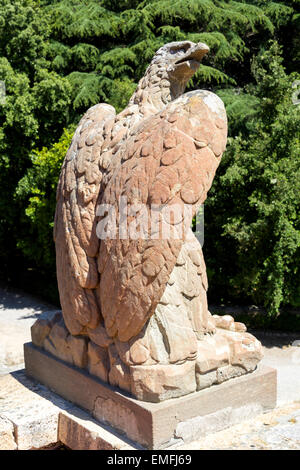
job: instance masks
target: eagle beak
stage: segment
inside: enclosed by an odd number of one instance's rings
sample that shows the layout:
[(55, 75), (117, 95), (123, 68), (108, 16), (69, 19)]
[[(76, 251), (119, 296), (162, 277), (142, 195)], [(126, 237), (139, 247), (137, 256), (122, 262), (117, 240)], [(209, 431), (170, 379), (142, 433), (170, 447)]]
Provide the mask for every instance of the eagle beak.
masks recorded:
[(205, 54), (209, 52), (209, 47), (205, 44), (200, 42), (197, 44), (183, 56), (180, 60), (176, 61), (175, 65), (189, 61), (195, 61), (200, 63)]
[(204, 43), (199, 42), (190, 53), (189, 56), (191, 58), (199, 62), (202, 60), (202, 59), (209, 51), (210, 50), (208, 46)]
[(194, 74), (198, 70), (200, 63), (203, 58), (205, 54), (209, 52), (209, 47), (205, 44), (200, 42), (195, 45), (192, 49), (188, 50), (186, 54), (176, 61), (172, 67), (171, 73), (171, 77), (181, 82), (187, 82)]

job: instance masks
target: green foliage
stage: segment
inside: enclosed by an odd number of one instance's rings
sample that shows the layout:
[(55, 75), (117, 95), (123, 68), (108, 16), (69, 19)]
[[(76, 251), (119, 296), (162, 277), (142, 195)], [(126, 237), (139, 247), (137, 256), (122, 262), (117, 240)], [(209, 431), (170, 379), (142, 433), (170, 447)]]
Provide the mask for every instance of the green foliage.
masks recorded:
[(17, 239), (24, 237), (24, 207), (20, 201), (14, 197), (16, 186), (31, 164), (29, 155), (33, 147), (47, 146), (61, 135), (62, 128), (68, 124), (68, 109), (71, 103), (71, 86), (67, 78), (61, 76), (50, 69), (51, 64), (46, 57), (48, 53), (49, 19), (46, 14), (42, 14), (38, 2), (27, 0), (0, 0), (0, 80), (5, 82), (6, 96), (4, 103), (0, 105), (0, 184), (1, 188), (0, 207), (0, 256), (4, 274), (8, 270), (12, 260), (17, 254)]
[(27, 258), (32, 260), (38, 265), (54, 270), (55, 268), (53, 234), (52, 236), (56, 201), (56, 188), (62, 163), (71, 141), (75, 128), (73, 127), (69, 129), (65, 129), (60, 139), (48, 149), (44, 147), (40, 150), (34, 150), (30, 156), (32, 162), (32, 166), (20, 181), (17, 188), (16, 193), (19, 199), (24, 201), (26, 206), (25, 215), (29, 218), (24, 238), (18, 240), (18, 246), (23, 252)]
[(230, 124), (229, 129), (229, 135), (234, 136), (240, 133), (246, 134), (248, 132), (253, 124), (253, 122), (256, 118), (258, 108), (260, 101), (257, 97), (248, 92), (248, 93), (240, 88), (229, 88), (225, 89), (221, 89), (217, 91), (218, 96), (223, 100), (226, 109), (228, 120)]
[(246, 83), (249, 79), (249, 62), (248, 57), (258, 50), (260, 42), (271, 37), (276, 30), (272, 20), (280, 27), (288, 23), (294, 10), (283, 2), (275, 3), (272, 8), (265, 2), (249, 2), (226, 0), (221, 1), (203, 0), (179, 0), (175, 2), (168, 0), (153, 0), (139, 2), (135, 0), (118, 2), (93, 0), (85, 1), (57, 0), (50, 2), (44, 2), (50, 18), (51, 38), (49, 56), (56, 71), (70, 78), (74, 92), (73, 99), (74, 111), (80, 114), (89, 106), (100, 100), (113, 103), (115, 92), (123, 81), (131, 82), (130, 90), (142, 75), (157, 49), (166, 42), (189, 39), (195, 42), (204, 41), (210, 46), (211, 51), (191, 83), (190, 87), (213, 86), (220, 84)]
[(213, 188), (207, 204), (210, 216), (206, 238), (213, 234), (215, 238), (215, 253), (208, 246), (208, 265), (212, 267), (211, 284), (223, 295), (229, 286), (231, 298), (244, 298), (265, 306), (271, 315), (276, 315), (282, 303), (300, 307), (300, 228), (299, 219), (300, 197), (299, 187), (300, 175), (300, 141), (299, 137), (300, 119), (299, 106), (292, 103), (293, 81), (300, 78), (297, 74), (287, 75), (284, 70), (278, 45), (274, 42), (268, 51), (263, 50), (252, 64), (252, 69), (257, 85), (249, 87), (259, 103), (256, 110), (255, 119), (249, 119), (248, 132), (229, 139), (229, 145), (221, 166), (221, 173)]

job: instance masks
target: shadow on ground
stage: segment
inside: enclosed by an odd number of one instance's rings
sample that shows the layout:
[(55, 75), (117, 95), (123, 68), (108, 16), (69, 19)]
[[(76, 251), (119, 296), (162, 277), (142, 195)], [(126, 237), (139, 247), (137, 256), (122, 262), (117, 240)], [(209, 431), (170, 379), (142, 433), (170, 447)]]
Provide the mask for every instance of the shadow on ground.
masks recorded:
[(25, 309), (36, 310), (31, 318), (36, 318), (37, 315), (42, 312), (53, 308), (53, 306), (42, 300), (38, 298), (32, 296), (20, 290), (9, 288), (0, 284), (0, 310), (19, 310)]

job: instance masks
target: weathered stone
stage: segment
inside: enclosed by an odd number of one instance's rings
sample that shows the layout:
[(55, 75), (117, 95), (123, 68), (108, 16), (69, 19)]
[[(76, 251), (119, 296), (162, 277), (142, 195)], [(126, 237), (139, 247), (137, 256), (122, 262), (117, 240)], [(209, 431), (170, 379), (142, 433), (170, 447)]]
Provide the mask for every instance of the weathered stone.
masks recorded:
[(42, 346), (44, 341), (50, 332), (51, 328), (48, 324), (47, 322), (44, 322), (37, 320), (33, 326), (31, 328), (31, 335), (33, 343), (37, 346)]
[(108, 354), (106, 349), (102, 348), (91, 341), (90, 341), (88, 345), (88, 368), (90, 373), (98, 377), (107, 383), (108, 380), (108, 371), (109, 369)]
[(87, 346), (88, 338), (81, 336), (74, 336), (70, 335), (62, 319), (58, 319), (60, 320), (54, 324), (51, 329), (48, 337), (44, 341), (43, 346), (47, 351), (65, 361), (76, 365), (77, 367), (86, 368), (88, 364)]
[[(71, 341), (69, 344), (69, 333), (66, 327), (62, 318), (58, 322), (54, 323), (47, 338), (44, 340), (43, 345), (44, 349), (59, 358), (63, 360), (72, 364), (73, 362), (73, 355), (70, 347)], [(76, 360), (78, 359), (76, 356)]]
[(124, 364), (128, 365), (128, 366), (133, 364), (130, 353), (130, 343), (128, 342), (122, 342), (118, 340), (115, 340), (113, 345), (109, 346), (110, 362), (112, 364), (120, 357)]
[(112, 368), (114, 364), (118, 361), (119, 357), (118, 351), (116, 346), (115, 344), (111, 344), (108, 349), (108, 353), (110, 365), (110, 368)]
[(169, 361), (172, 363), (181, 362), (187, 359), (192, 359), (196, 357), (197, 353), (197, 339), (189, 320), (187, 312), (183, 306), (163, 305), (159, 304), (156, 310), (155, 315), (168, 345)]
[(198, 353), (196, 363), (196, 373), (204, 374), (205, 373), (223, 366), (230, 363), (230, 346), (227, 340), (221, 334), (217, 334), (203, 339), (203, 340), (198, 342)]
[(150, 319), (147, 329), (147, 333), (149, 342), (149, 348), (151, 357), (154, 361), (164, 363), (168, 363), (168, 353), (167, 349), (168, 345), (167, 345), (157, 318), (155, 315)]
[[(214, 384), (218, 383), (217, 373), (217, 369), (216, 369), (201, 374), (198, 370), (196, 374), (197, 391), (207, 388)], [(196, 367), (197, 369), (197, 364)]]
[(248, 333), (243, 333), (228, 331), (226, 331), (223, 333), (227, 340), (230, 346), (230, 363), (235, 366), (239, 366), (243, 367), (246, 371), (250, 371), (254, 370), (256, 366), (263, 356), (262, 346), (260, 342), (252, 335)]
[(195, 365), (194, 361), (187, 361), (183, 364), (161, 365), (149, 366), (131, 366), (130, 371), (132, 384), (131, 387), (132, 392), (136, 398), (144, 401), (157, 402), (172, 398), (179, 397), (194, 392), (196, 389), (195, 372)]
[(220, 431), (234, 425), (240, 422), (251, 418), (263, 412), (263, 408), (260, 404), (250, 403), (249, 404), (235, 409), (230, 407), (205, 416), (201, 416), (185, 421), (179, 423), (176, 428), (175, 433), (176, 438), (181, 439), (186, 443), (194, 441), (208, 434)]
[(105, 400), (98, 398), (95, 403), (95, 407), (94, 409), (93, 416), (100, 421), (108, 423), (113, 426), (116, 430), (122, 431), (131, 439), (136, 442), (144, 443), (143, 441), (144, 439), (142, 435), (139, 430), (139, 424), (136, 416), (133, 411), (128, 408), (120, 403), (119, 401), (109, 398)]
[(72, 412), (61, 411), (59, 415), (58, 434), (58, 440), (72, 450), (134, 450), (135, 448), (128, 444), (114, 433), (100, 425), (86, 413), (79, 409), (72, 409)]
[(69, 335), (67, 339), (67, 343), (71, 353), (73, 362), (77, 367), (86, 368), (88, 363), (87, 344), (87, 339), (83, 337), (77, 337), (70, 335)]
[[(244, 368), (240, 366), (235, 366), (229, 365), (220, 368), (216, 371), (217, 381), (217, 383), (221, 383), (226, 381), (232, 378), (241, 376), (245, 373), (245, 369)], [(246, 370), (249, 371), (251, 370)]]
[[(177, 424), (201, 416), (205, 416), (228, 408), (237, 409), (253, 404), (264, 411), (271, 409), (276, 405), (276, 370), (261, 366), (251, 374), (244, 375), (203, 390), (159, 403), (149, 403), (134, 399), (119, 390), (114, 390), (95, 377), (85, 373), (80, 369), (58, 360), (35, 346), (28, 344), (25, 347), (25, 361), (27, 373), (35, 377), (40, 381), (64, 397), (92, 413), (95, 418), (103, 422), (109, 423), (143, 446), (156, 449), (168, 447), (172, 442)], [(133, 366), (138, 369), (146, 366)], [(1, 410), (1, 399), (0, 401), (0, 414)]]
[(55, 407), (49, 407), (48, 403), (44, 402), (32, 402), (31, 407), (27, 406), (25, 410), (19, 410), (12, 419), (14, 419), (14, 424), (16, 429), (18, 450), (38, 449), (47, 445), (57, 443), (57, 433), (58, 411)]
[(235, 322), (234, 325), (234, 331), (241, 332), (245, 332), (247, 329), (246, 325), (240, 322)]
[(218, 316), (220, 315), (213, 315), (215, 322), (217, 328), (222, 328), (230, 330), (234, 323), (234, 319), (232, 316), (228, 315)]
[(62, 349), (57, 349), (49, 338), (46, 338), (43, 344), (44, 349), (53, 355), (64, 361), (65, 361), (71, 364), (73, 363), (73, 358), (71, 352), (67, 346), (67, 345)]
[(51, 311), (49, 312), (43, 312), (32, 326), (31, 331), (32, 342), (37, 346), (42, 346), (44, 341), (49, 334), (52, 327), (62, 316), (60, 311), (55, 312)]
[(111, 366), (109, 373), (109, 383), (114, 386), (120, 387), (120, 388), (129, 392), (131, 391), (131, 380), (129, 367), (124, 364), (120, 359), (116, 359), (118, 360)]
[[(57, 443), (58, 415), (60, 410), (74, 406), (64, 400), (51, 391), (26, 376), (23, 370), (0, 377), (0, 449), (6, 448), (10, 446), (19, 450), (27, 450), (33, 448), (40, 448)], [(5, 425), (5, 435), (1, 434), (3, 422), (11, 424)]]
[(233, 317), (229, 315), (225, 315), (221, 316), (217, 315), (213, 315), (216, 327), (232, 331), (243, 332), (247, 330), (246, 326), (242, 323), (238, 322), (235, 322)]
[(131, 361), (135, 364), (142, 364), (146, 362), (149, 357), (150, 353), (148, 348), (146, 347), (141, 339), (140, 339), (136, 341), (135, 341), (130, 348), (130, 355)]
[(94, 329), (88, 328), (87, 330), (89, 338), (96, 344), (99, 346), (106, 348), (113, 342), (112, 338), (109, 337), (105, 329), (102, 325), (100, 325)]
[(70, 363), (74, 363), (77, 367), (87, 367), (87, 339), (83, 337), (77, 337), (70, 335), (63, 321), (61, 312), (44, 312), (32, 327), (32, 333), (33, 343), (38, 346), (42, 346), (49, 352), (59, 358)]
[[(206, 269), (201, 246), (191, 229), (192, 219), (206, 198), (227, 141), (227, 120), (224, 105), (218, 96), (208, 91), (200, 90), (184, 93), (185, 85), (194, 74), (209, 49), (204, 43), (183, 42), (167, 44), (158, 50), (125, 109), (119, 115), (111, 105), (99, 104), (89, 109), (79, 123), (64, 162), (58, 189), (54, 232), (56, 245), (57, 277), (64, 321), (34, 327), (34, 342), (62, 360), (87, 369), (90, 373), (127, 391), (131, 390), (139, 399), (157, 401), (192, 393), (197, 388), (209, 387), (216, 380), (211, 372), (216, 370), (216, 377), (230, 378), (237, 370), (247, 372), (255, 368), (261, 357), (258, 344), (245, 335), (245, 327), (229, 316), (213, 318), (208, 310)], [(109, 206), (116, 219), (108, 225), (106, 215), (97, 212)], [(227, 365), (227, 374), (217, 372)], [(229, 332), (241, 336), (230, 337)]]
[(69, 333), (62, 319), (59, 322), (55, 323), (51, 329), (49, 336), (49, 338), (55, 346), (59, 349), (63, 349), (66, 347), (67, 343), (67, 338), (69, 334)]
[(14, 434), (14, 428), (13, 423), (8, 420), (7, 418), (0, 416), (0, 450), (15, 450), (17, 449), (17, 445), (15, 441)]

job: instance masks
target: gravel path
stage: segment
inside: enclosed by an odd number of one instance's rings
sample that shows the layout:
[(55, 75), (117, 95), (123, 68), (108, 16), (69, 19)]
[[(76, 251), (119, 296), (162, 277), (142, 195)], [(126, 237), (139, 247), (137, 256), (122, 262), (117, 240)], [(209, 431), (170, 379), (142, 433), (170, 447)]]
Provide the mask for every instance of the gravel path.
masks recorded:
[(0, 286), (0, 375), (2, 375), (24, 367), (23, 346), (25, 342), (31, 341), (30, 328), (41, 313), (51, 310), (57, 310), (52, 306), (31, 296), (20, 291), (10, 289)]
[(282, 406), (268, 413), (260, 415), (250, 420), (241, 423), (219, 432), (207, 436), (199, 440), (176, 448), (177, 451), (182, 450), (300, 450), (300, 402)]

